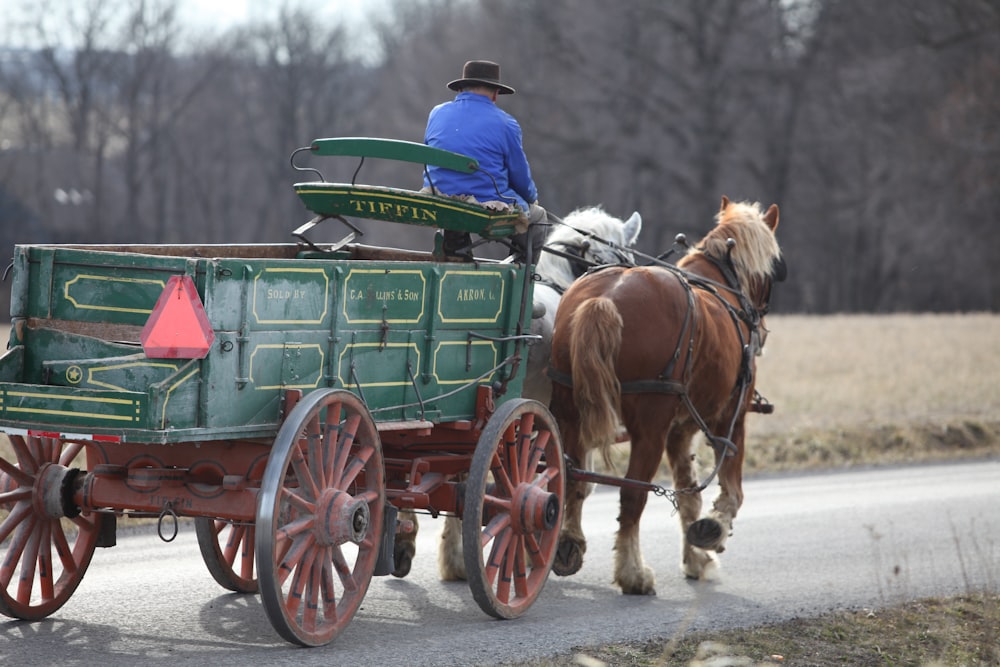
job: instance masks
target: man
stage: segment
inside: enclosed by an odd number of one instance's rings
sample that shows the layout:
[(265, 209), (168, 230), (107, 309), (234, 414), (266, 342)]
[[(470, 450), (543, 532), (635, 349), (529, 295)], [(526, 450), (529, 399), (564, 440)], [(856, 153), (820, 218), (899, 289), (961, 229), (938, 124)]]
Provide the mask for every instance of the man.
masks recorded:
[[(492, 61), (473, 60), (464, 64), (462, 77), (448, 83), (448, 87), (458, 93), (453, 100), (436, 106), (429, 114), (424, 141), (428, 145), (470, 156), (478, 160), (480, 169), (470, 175), (438, 167), (428, 166), (424, 176), (424, 190), (450, 196), (470, 197), (487, 206), (504, 205), (519, 208), (528, 231), (512, 237), (516, 259), (524, 261), (529, 237), (532, 245), (532, 261), (536, 263), (547, 231), (545, 210), (537, 204), (538, 194), (523, 147), (521, 128), (514, 117), (496, 106), (497, 97), (502, 94), (514, 94), (513, 88), (500, 81), (500, 65)], [(468, 233), (444, 231), (444, 249), (447, 254), (471, 257), (471, 239)]]

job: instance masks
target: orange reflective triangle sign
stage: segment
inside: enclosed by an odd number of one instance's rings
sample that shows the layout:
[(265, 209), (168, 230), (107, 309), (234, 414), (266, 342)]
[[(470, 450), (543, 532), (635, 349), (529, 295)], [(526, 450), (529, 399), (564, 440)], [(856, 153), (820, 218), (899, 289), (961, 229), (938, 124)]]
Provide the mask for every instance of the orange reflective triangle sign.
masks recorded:
[(200, 359), (207, 355), (214, 340), (214, 333), (191, 276), (183, 275), (170, 277), (142, 331), (140, 338), (145, 355), (150, 358)]

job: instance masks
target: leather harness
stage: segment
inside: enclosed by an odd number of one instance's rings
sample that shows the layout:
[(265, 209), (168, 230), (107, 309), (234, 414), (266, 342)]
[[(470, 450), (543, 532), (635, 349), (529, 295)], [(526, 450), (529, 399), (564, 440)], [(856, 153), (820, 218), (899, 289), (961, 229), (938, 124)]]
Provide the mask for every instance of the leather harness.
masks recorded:
[[(740, 288), (731, 259), (728, 254), (724, 261), (707, 255), (702, 255), (717, 267), (724, 277), (726, 284), (689, 273), (674, 265), (663, 263), (658, 264), (670, 272), (685, 289), (688, 305), (678, 343), (667, 365), (655, 378), (621, 382), (621, 393), (657, 393), (678, 395), (704, 435), (718, 455), (718, 463), (710, 476), (700, 486), (683, 491), (694, 493), (705, 489), (718, 472), (725, 457), (736, 453), (737, 448), (731, 440), (739, 412), (735, 410), (726, 437), (711, 433), (706, 422), (692, 403), (688, 391), (691, 378), (697, 320), (694, 293), (695, 288), (703, 290), (717, 298), (730, 315), (740, 340), (742, 351), (741, 365), (736, 384), (731, 392), (730, 399), (736, 398), (739, 404), (745, 400), (747, 391), (753, 381), (753, 358), (761, 348), (761, 322), (769, 307), (771, 279), (769, 277), (764, 301), (758, 308)], [(553, 381), (566, 386), (573, 386), (570, 374), (557, 371), (550, 364), (547, 373)], [(721, 295), (721, 291), (726, 291), (736, 296), (740, 304), (738, 309)], [(682, 364), (682, 379), (674, 379), (678, 363)], [(750, 337), (744, 338), (741, 322), (747, 326)], [(599, 267), (592, 272), (609, 267)]]

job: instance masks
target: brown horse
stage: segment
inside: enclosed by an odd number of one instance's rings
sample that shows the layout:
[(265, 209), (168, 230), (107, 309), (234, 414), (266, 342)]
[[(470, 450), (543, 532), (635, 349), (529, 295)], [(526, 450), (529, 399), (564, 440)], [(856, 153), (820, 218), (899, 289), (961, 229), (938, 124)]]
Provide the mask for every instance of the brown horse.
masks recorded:
[[(586, 465), (591, 451), (600, 451), (606, 460), (620, 422), (626, 429), (632, 445), (626, 479), (621, 491), (614, 580), (626, 594), (654, 594), (655, 575), (643, 560), (639, 543), (639, 523), (649, 488), (666, 448), (683, 535), (682, 570), (689, 578), (706, 579), (717, 565), (716, 553), (722, 552), (743, 499), (744, 415), (754, 403), (755, 357), (764, 343), (763, 317), (767, 311), (772, 281), (784, 279), (785, 267), (774, 234), (780, 216), (776, 204), (762, 212), (758, 204), (734, 203), (723, 197), (715, 228), (675, 266), (609, 267), (582, 276), (565, 294), (557, 311), (550, 372), (554, 380), (551, 408), (563, 438), (565, 454), (578, 466)], [(563, 526), (553, 571), (560, 575), (574, 574), (582, 565), (586, 542), (580, 524), (582, 505), (592, 486), (584, 480), (569, 480)], [(701, 490), (692, 460), (692, 438), (700, 430), (714, 449), (721, 490), (709, 514), (701, 518)]]

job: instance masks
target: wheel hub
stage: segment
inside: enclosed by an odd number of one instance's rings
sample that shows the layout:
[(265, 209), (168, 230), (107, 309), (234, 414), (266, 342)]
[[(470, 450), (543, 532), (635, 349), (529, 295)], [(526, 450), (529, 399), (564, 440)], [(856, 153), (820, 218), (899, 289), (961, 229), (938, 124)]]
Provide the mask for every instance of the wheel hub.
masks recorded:
[(521, 533), (529, 533), (542, 530), (547, 531), (557, 527), (561, 509), (558, 494), (549, 492), (542, 488), (524, 483), (516, 487), (513, 497), (511, 516), (515, 530)]
[(327, 488), (321, 495), (316, 505), (316, 515), (315, 532), (317, 541), (324, 545), (335, 545), (347, 542), (360, 543), (367, 533), (370, 522), (370, 510), (367, 502), (342, 491)]
[(54, 518), (71, 517), (76, 516), (79, 512), (72, 501), (72, 483), (78, 474), (79, 470), (52, 463), (45, 463), (39, 469), (35, 480), (33, 497), (36, 511), (48, 517)]

